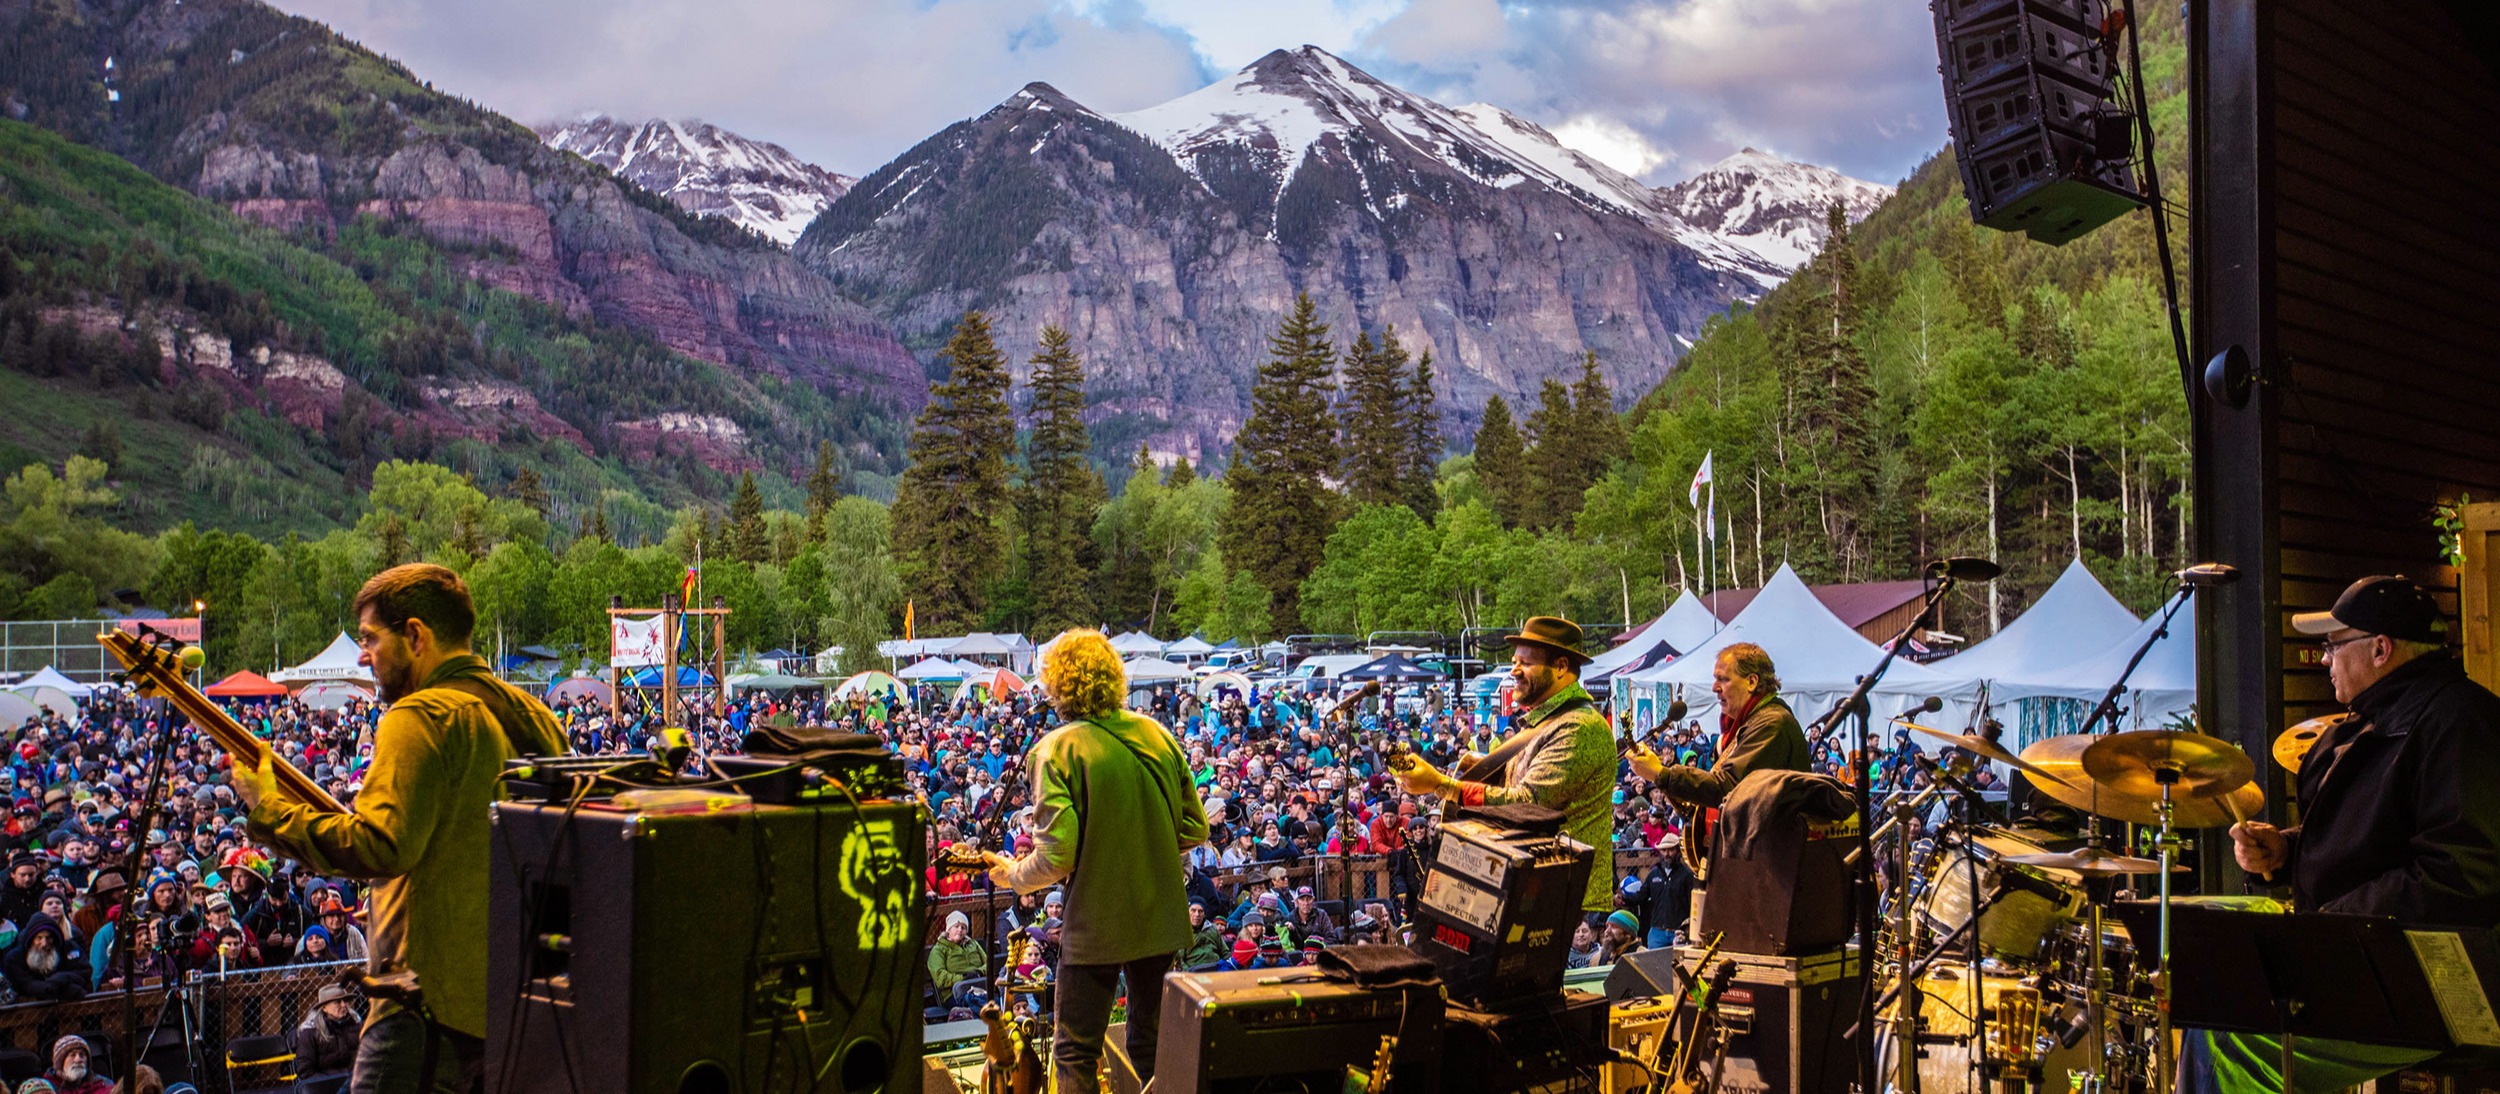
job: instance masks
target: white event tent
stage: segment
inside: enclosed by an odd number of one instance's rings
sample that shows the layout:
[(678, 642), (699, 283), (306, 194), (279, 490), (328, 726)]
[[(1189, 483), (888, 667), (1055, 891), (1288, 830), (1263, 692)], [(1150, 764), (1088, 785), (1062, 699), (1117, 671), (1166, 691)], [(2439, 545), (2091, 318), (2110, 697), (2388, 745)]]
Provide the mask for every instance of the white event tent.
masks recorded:
[[(1660, 708), (1677, 696), (1689, 703), (1688, 718), (1709, 719), (1718, 705), (1710, 687), (1718, 651), (1736, 642), (1753, 642), (1767, 650), (1781, 682), (1781, 693), (1802, 721), (1810, 724), (1854, 689), (1858, 677), (1873, 670), (1884, 650), (1858, 633), (1822, 604), (1788, 565), (1784, 564), (1746, 608), (1709, 639), (1664, 666), (1618, 678), (1617, 685), (1645, 695)], [(1871, 733), (1882, 733), (1882, 721), (1930, 696), (1967, 703), (1977, 686), (1905, 659), (1895, 659), (1871, 700)]]
[[(2172, 718), (2192, 712), (2196, 694), (2195, 607), (2193, 595), (2170, 622), (2167, 635), (2154, 643), (2130, 678), (2120, 704), (2127, 708), (2115, 730), (2163, 728)], [(2138, 647), (2163, 624), (2158, 612), (2095, 654), (2068, 662), (2009, 672), (1991, 681), (1991, 698), (1998, 700), (2049, 697), (2096, 701), (2115, 683)]]
[(1166, 656), (1179, 656), (1194, 660), (1201, 659), (1214, 652), (1216, 647), (1204, 639), (1193, 634), (1171, 643), (1164, 651)]
[(1124, 656), (1136, 655), (1161, 656), (1167, 644), (1142, 631), (1124, 633), (1109, 640), (1114, 650)]
[(1140, 657), (1130, 659), (1124, 663), (1128, 682), (1132, 686), (1193, 679), (1193, 675), (1187, 667), (1156, 657)]
[(94, 690), (93, 686), (78, 682), (61, 673), (53, 666), (47, 665), (11, 686), (15, 690), (28, 691), (40, 687), (56, 689), (73, 699), (87, 698)]
[(354, 639), (343, 631), (326, 648), (303, 663), (270, 673), (268, 677), (273, 683), (298, 684), (327, 680), (345, 680), (371, 684), (376, 681), (370, 670), (358, 663), (360, 651)]
[(1975, 682), (1990, 682), (2010, 676), (2027, 675), (2086, 658), (2127, 636), (2141, 621), (2114, 598), (2079, 559), (2072, 562), (2040, 598), (1996, 634), (1951, 657), (1932, 663), (1929, 667), (1949, 676)]
[(1641, 665), (1663, 644), (1671, 656), (1678, 656), (1709, 641), (1720, 627), (1719, 622), (1697, 596), (1687, 588), (1670, 607), (1631, 638), (1598, 655), (1582, 668), (1581, 679), (1585, 682), (1603, 680), (1627, 667)]

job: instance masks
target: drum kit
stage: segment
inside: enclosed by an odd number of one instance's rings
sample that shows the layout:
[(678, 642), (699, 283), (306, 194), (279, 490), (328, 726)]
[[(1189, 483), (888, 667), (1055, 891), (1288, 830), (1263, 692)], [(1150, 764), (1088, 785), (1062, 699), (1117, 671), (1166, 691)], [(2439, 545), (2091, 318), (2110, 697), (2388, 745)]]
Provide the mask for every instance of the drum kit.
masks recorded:
[[(1987, 738), (1903, 723), (1907, 728), (2026, 775), (2036, 793), (2087, 816), (2080, 834), (1994, 826), (1972, 809), (1915, 842), (1907, 824), (1958, 779), (1948, 766), (1917, 795), (1901, 794), (1876, 839), (1894, 835), (1900, 862), (1880, 969), (1888, 1084), (1898, 1091), (2036, 1090), (2090, 1092), (2153, 1091), (2171, 1086), (2169, 911), (2176, 900), (2170, 889), (2181, 830), (2223, 827), (2261, 814), (2266, 800), (2250, 756), (2227, 740), (2189, 731), (2155, 730), (2048, 738), (2015, 753)], [(2146, 954), (2124, 925), (2105, 915), (2127, 878), (2135, 899), (2157, 902), (2159, 934)], [(2150, 858), (2103, 846), (2104, 821), (2148, 829)], [(2275, 743), (2277, 761), (2291, 769), (2326, 727), (2304, 722)]]

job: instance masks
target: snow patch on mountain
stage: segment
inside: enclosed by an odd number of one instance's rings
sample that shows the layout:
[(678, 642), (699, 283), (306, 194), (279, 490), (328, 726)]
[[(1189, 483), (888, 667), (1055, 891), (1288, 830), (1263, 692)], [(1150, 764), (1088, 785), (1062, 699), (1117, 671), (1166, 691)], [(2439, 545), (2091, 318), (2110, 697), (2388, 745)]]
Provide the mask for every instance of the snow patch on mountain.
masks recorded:
[(698, 215), (726, 218), (789, 247), (823, 208), (846, 192), (857, 180), (805, 161), (778, 145), (747, 138), (695, 119), (627, 122), (599, 113), (571, 121), (536, 127), (540, 139), (549, 146), (580, 155)]
[(1827, 211), (1834, 202), (1840, 202), (1851, 222), (1863, 219), (1892, 194), (1894, 188), (1853, 178), (1829, 168), (1793, 161), (1748, 147), (1677, 185), (1658, 191), (1667, 209), (1677, 220), (1761, 270), (1786, 274), (1809, 262), (1828, 234)]

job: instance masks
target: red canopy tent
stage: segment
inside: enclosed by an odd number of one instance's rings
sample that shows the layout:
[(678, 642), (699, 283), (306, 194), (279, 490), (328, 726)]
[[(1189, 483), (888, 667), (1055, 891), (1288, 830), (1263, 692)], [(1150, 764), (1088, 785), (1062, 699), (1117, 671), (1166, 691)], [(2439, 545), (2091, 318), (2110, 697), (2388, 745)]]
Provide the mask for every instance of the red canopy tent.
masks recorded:
[(269, 698), (284, 697), (290, 693), (286, 687), (248, 670), (243, 670), (203, 689), (204, 694), (214, 698)]

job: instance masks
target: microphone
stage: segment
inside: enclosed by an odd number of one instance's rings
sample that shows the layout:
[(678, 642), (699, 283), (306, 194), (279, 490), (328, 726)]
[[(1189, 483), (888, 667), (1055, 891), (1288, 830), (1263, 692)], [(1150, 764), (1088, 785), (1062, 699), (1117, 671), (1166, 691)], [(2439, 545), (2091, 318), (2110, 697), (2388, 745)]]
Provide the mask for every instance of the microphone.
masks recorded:
[(1993, 560), (1975, 557), (1956, 556), (1932, 561), (1927, 564), (1927, 571), (1958, 581), (1992, 581), (2002, 574), (2004, 568)]
[(1940, 711), (1944, 704), (1940, 697), (1927, 696), (1916, 709), (1920, 712), (1931, 713)]
[(1682, 720), (1688, 712), (1688, 704), (1683, 700), (1679, 699), (1671, 702), (1664, 714), (1662, 723), (1671, 725)]
[(2206, 587), (2227, 585), (2237, 581), (2242, 575), (2237, 567), (2217, 562), (2206, 562), (2194, 565), (2175, 573), (2177, 580), (2184, 585)]

